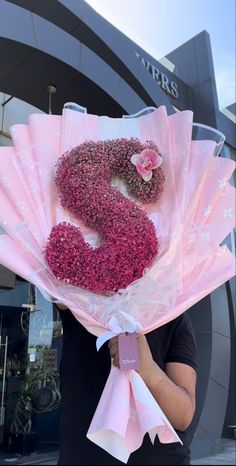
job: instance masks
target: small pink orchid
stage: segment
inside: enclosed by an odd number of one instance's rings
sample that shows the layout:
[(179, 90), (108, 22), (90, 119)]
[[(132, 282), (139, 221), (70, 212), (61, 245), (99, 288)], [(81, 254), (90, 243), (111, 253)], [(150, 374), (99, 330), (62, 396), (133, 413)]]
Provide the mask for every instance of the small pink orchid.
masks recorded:
[(155, 150), (146, 148), (139, 154), (134, 154), (131, 158), (131, 162), (135, 165), (138, 172), (142, 177), (145, 181), (149, 181), (152, 177), (152, 170), (157, 168), (161, 165), (163, 160), (161, 156)]

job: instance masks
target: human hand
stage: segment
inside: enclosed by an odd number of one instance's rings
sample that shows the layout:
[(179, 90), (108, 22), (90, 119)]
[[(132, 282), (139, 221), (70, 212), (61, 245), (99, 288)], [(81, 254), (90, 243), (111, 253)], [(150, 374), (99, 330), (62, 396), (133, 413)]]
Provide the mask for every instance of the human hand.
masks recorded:
[[(136, 338), (140, 357), (140, 367), (136, 370), (147, 384), (152, 375), (154, 367), (156, 364), (153, 359), (146, 337), (142, 334), (136, 334)], [(108, 346), (110, 351), (110, 355), (113, 361), (113, 365), (119, 368), (119, 355), (118, 340), (118, 336), (117, 336), (110, 339)]]

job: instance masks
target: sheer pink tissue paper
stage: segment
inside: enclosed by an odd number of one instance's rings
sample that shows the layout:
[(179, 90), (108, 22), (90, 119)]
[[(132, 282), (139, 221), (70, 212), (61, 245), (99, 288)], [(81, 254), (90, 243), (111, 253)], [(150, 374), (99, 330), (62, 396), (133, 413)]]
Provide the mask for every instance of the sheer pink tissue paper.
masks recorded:
[[(98, 349), (110, 337), (126, 332), (148, 332), (165, 324), (178, 316), (234, 275), (234, 258), (227, 246), (222, 243), (234, 227), (234, 189), (229, 181), (234, 169), (234, 161), (215, 156), (217, 143), (210, 139), (192, 139), (193, 117), (192, 111), (185, 111), (169, 116), (163, 106), (150, 113), (131, 118), (110, 118), (64, 109), (62, 116), (35, 114), (30, 116), (28, 125), (17, 124), (10, 128), (14, 147), (0, 147), (0, 184), (1, 207), (0, 212), (0, 263), (37, 286), (48, 300), (52, 297), (68, 306), (75, 316), (86, 329), (98, 337), (97, 344)], [(55, 182), (55, 163), (61, 155), (87, 140), (97, 141), (123, 137), (127, 138), (136, 137), (143, 142), (150, 140), (157, 144), (163, 157), (163, 168), (166, 179), (165, 191), (156, 203), (141, 206), (155, 225), (159, 243), (159, 251), (153, 263), (144, 273), (142, 277), (112, 296), (102, 296), (57, 280), (53, 275), (45, 261), (43, 252), (52, 227), (63, 221), (76, 225), (82, 230), (85, 240), (95, 247), (98, 243), (97, 233), (85, 226), (60, 204)], [(127, 462), (129, 455), (141, 445), (146, 431), (150, 435), (152, 442), (157, 434), (162, 443), (181, 441), (139, 375), (134, 370), (124, 371), (112, 367), (111, 371), (87, 435), (89, 439), (123, 462)], [(125, 185), (117, 180), (116, 187), (127, 196)]]

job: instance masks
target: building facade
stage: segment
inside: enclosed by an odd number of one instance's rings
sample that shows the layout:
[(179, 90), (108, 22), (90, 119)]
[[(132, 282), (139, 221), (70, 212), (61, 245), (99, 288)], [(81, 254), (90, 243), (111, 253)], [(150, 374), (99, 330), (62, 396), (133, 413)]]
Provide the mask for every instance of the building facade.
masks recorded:
[[(8, 129), (10, 123), (20, 122), (16, 118), (16, 106), (19, 110), (21, 100), (28, 104), (22, 120), (31, 112), (32, 106), (43, 112), (49, 112), (49, 101), (48, 86), (52, 86), (56, 92), (52, 94), (50, 108), (54, 114), (60, 113), (65, 102), (77, 102), (90, 113), (115, 117), (136, 113), (145, 107), (165, 105), (169, 114), (186, 109), (194, 111), (194, 121), (217, 128), (225, 134), (226, 140), (221, 156), (235, 158), (235, 106), (231, 106), (223, 111), (219, 110), (209, 33), (203, 31), (158, 62), (99, 15), (83, 0), (52, 0), (48, 2), (41, 0), (0, 0), (0, 15), (1, 19), (0, 42), (1, 57), (0, 82), (2, 125), (0, 136), (1, 144), (9, 144)], [(193, 323), (197, 339), (198, 362), (197, 408), (191, 427), (193, 457), (204, 456), (217, 446), (220, 437), (233, 435), (228, 426), (236, 424), (235, 387), (235, 331), (236, 323), (234, 301), (234, 278), (187, 311)], [(60, 325), (55, 311), (39, 294), (30, 301), (31, 286), (1, 266), (0, 271), (0, 309), (6, 334), (14, 341), (14, 330), (18, 326), (17, 338), (28, 347), (32, 365), (36, 358), (33, 348), (39, 344), (38, 338), (45, 338), (46, 345), (57, 351), (57, 363), (53, 357), (53, 350), (50, 357), (56, 373), (59, 366), (61, 343)], [(43, 442), (58, 442), (58, 400), (50, 401), (45, 409), (39, 407), (37, 414), (38, 439)], [(27, 329), (23, 326), (22, 304), (37, 305), (44, 317), (37, 320), (34, 313), (28, 314)], [(232, 235), (227, 239), (230, 249), (234, 248), (234, 239)], [(45, 435), (45, 425), (50, 426), (51, 438)], [(9, 423), (10, 407), (4, 419)], [(10, 348), (12, 358), (15, 350)]]

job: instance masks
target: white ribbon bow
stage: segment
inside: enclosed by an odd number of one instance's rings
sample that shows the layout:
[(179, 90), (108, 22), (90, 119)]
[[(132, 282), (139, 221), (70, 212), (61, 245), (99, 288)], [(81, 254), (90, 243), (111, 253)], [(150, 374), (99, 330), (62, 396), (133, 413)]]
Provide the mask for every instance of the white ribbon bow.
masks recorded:
[(142, 332), (143, 328), (139, 322), (133, 317), (125, 311), (120, 311), (115, 315), (113, 315), (108, 322), (108, 326), (109, 330), (105, 332), (98, 337), (96, 341), (97, 352), (105, 342), (111, 338), (125, 332), (129, 333)]

